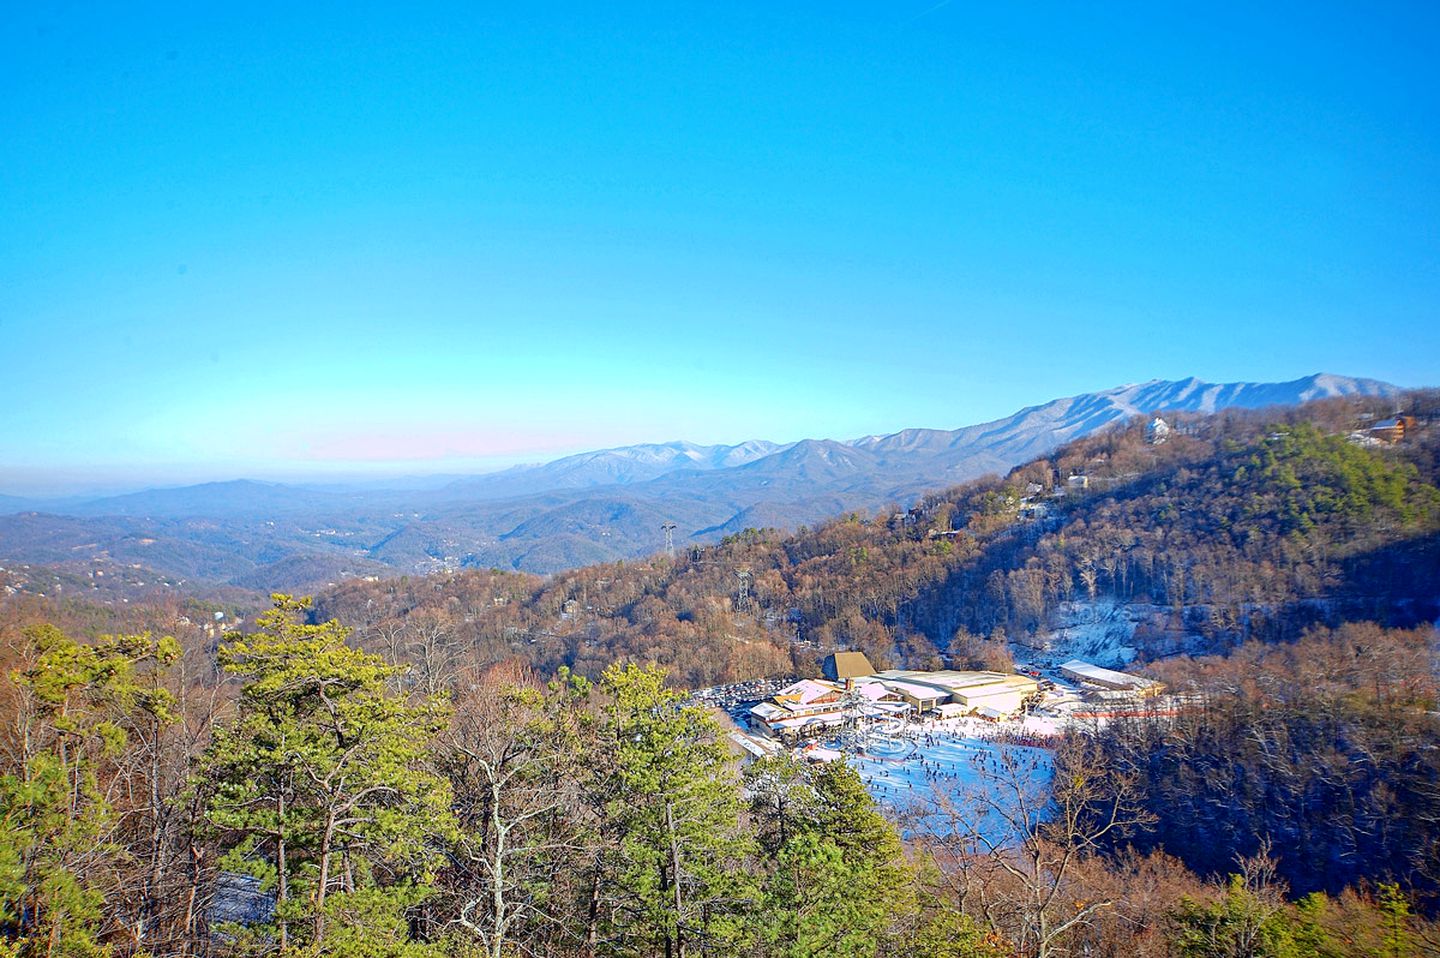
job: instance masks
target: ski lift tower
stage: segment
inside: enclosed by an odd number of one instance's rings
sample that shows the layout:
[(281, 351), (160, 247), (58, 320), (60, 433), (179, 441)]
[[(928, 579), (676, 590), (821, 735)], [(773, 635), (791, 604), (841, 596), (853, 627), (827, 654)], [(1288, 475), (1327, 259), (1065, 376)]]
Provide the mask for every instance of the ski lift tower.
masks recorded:
[(737, 605), (737, 611), (748, 611), (750, 589), (752, 578), (752, 572), (747, 568), (742, 568), (735, 571), (738, 582)]

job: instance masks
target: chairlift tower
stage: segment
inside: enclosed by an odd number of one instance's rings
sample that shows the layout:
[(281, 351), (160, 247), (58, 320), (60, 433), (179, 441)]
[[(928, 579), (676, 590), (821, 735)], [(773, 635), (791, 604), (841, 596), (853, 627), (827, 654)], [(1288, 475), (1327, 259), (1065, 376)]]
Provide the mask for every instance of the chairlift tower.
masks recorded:
[(737, 569), (735, 573), (738, 580), (738, 598), (737, 605), (738, 609), (743, 611), (748, 609), (748, 600), (752, 575), (751, 571), (747, 568)]
[(677, 527), (676, 523), (666, 520), (661, 527), (664, 533), (665, 549), (668, 558), (672, 560), (675, 558), (675, 554), (673, 536), (674, 531)]

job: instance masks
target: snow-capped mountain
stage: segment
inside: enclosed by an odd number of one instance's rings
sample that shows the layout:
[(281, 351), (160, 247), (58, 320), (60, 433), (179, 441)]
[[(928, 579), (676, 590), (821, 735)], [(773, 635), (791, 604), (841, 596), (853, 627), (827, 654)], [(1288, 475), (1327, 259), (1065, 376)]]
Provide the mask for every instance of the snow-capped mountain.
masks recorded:
[(1398, 396), (1403, 390), (1385, 382), (1322, 373), (1283, 383), (1209, 383), (1193, 378), (1177, 381), (1154, 380), (1054, 400), (1022, 409), (1002, 419), (949, 431), (912, 429), (880, 437), (867, 437), (853, 441), (854, 446), (874, 452), (884, 461), (908, 460), (912, 465), (923, 459), (931, 460), (931, 475), (958, 480), (1005, 469), (1052, 450), (1063, 443), (1139, 416), (1174, 411), (1211, 413), (1228, 408), (1256, 408), (1297, 405), (1317, 399), (1345, 396)]

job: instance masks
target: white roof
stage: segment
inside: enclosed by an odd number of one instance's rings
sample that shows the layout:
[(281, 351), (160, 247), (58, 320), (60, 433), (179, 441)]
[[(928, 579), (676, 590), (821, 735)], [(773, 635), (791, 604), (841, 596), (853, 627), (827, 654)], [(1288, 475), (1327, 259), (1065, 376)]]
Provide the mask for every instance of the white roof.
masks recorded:
[[(988, 694), (980, 691), (987, 687), (1015, 689), (1032, 688), (1039, 685), (1037, 681), (1027, 676), (991, 671), (965, 671), (943, 670), (931, 673), (917, 673), (918, 680), (954, 691), (970, 694)], [(977, 692), (971, 693), (971, 688)]]
[(981, 706), (976, 709), (977, 714), (984, 718), (993, 719), (999, 719), (1004, 717), (1003, 713), (987, 706)]
[(871, 680), (887, 681), (894, 680), (924, 683), (947, 688), (956, 688), (969, 685), (1002, 681), (1012, 677), (1007, 673), (988, 671), (966, 671), (946, 669), (938, 670), (915, 670), (893, 669), (878, 673)]
[(1062, 664), (1060, 667), (1062, 671), (1078, 677), (1082, 680), (1090, 680), (1101, 684), (1118, 685), (1125, 685), (1137, 688), (1145, 688), (1154, 684), (1151, 680), (1101, 667), (1076, 659)]
[(886, 679), (883, 684), (888, 688), (917, 699), (934, 699), (945, 698), (949, 694), (946, 690), (927, 685)]
[(809, 704), (817, 699), (836, 692), (836, 688), (830, 685), (807, 679), (803, 679), (776, 693), (776, 697), (798, 696), (801, 704)]
[(753, 740), (739, 732), (731, 732), (729, 738), (738, 746), (753, 756), (760, 758), (766, 757), (769, 753), (757, 743)]
[(790, 714), (787, 711), (771, 702), (762, 702), (749, 709), (750, 714), (765, 720), (778, 716)]
[(889, 692), (882, 682), (865, 682), (857, 686), (856, 691), (862, 696), (872, 701), (877, 701), (885, 696)]

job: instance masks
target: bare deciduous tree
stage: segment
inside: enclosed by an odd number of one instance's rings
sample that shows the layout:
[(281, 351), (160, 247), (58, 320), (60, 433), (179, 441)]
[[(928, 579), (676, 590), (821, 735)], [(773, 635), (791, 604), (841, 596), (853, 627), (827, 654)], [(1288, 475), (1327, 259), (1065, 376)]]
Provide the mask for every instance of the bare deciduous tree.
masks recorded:
[(1051, 757), (1037, 750), (1017, 747), (1000, 749), (994, 758), (980, 765), (976, 785), (952, 796), (938, 792), (929, 807), (917, 810), (911, 829), (930, 849), (955, 900), (964, 909), (1008, 933), (1022, 954), (1043, 958), (1055, 955), (1066, 935), (1114, 903), (1108, 896), (1091, 897), (1077, 880), (1077, 874), (1111, 833), (1149, 820), (1137, 804), (1134, 782), (1128, 775), (1100, 764), (1100, 751), (1088, 737), (1077, 735), (1055, 755), (1053, 775), (1044, 774)]
[(557, 681), (546, 692), (532, 685), (502, 685), (493, 681), (475, 685), (461, 698), (440, 760), (460, 798), (462, 835), (454, 851), (460, 874), (456, 922), (475, 935), (485, 952), (494, 958), (515, 952), (544, 953), (536, 944), (564, 922), (557, 886), (558, 864), (580, 852), (584, 822), (578, 819), (576, 754), (583, 725), (573, 687)]

